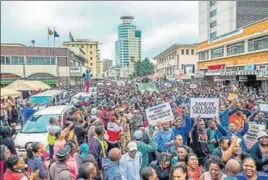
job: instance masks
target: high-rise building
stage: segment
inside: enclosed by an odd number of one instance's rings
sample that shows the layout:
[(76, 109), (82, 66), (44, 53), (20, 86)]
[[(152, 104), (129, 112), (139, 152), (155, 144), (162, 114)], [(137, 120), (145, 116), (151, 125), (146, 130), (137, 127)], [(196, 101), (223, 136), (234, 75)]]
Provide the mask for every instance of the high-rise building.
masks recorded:
[(91, 41), (87, 39), (76, 39), (76, 40), (72, 42), (73, 41), (67, 41), (63, 43), (63, 46), (70, 47), (80, 47), (85, 53), (86, 60), (85, 65), (87, 67), (91, 69), (92, 69), (92, 74), (94, 78), (97, 77), (98, 67), (99, 63), (98, 63), (100, 59), (99, 46), (99, 42), (95, 41)]
[(239, 29), (243, 27), (263, 19), (268, 16), (268, 1), (199, 1), (199, 42), (209, 41), (213, 41), (218, 38), (227, 33), (235, 33)]
[(122, 22), (123, 23), (118, 26), (118, 39), (115, 44), (115, 52), (116, 58), (115, 62), (116, 66), (120, 67), (124, 66), (128, 66), (132, 67), (132, 61), (142, 60), (141, 59), (141, 31), (137, 29), (137, 27), (131, 23), (134, 18), (133, 16), (126, 16), (126, 15), (121, 17)]

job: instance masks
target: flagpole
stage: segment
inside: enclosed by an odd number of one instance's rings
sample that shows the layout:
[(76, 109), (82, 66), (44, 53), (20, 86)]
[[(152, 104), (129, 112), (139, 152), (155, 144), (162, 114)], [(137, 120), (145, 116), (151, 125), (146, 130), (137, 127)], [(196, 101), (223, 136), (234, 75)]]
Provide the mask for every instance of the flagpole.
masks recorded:
[(50, 53), (49, 52), (49, 35), (50, 37), (49, 31), (49, 27), (47, 27), (47, 31), (48, 41), (48, 49), (47, 47), (48, 57)]

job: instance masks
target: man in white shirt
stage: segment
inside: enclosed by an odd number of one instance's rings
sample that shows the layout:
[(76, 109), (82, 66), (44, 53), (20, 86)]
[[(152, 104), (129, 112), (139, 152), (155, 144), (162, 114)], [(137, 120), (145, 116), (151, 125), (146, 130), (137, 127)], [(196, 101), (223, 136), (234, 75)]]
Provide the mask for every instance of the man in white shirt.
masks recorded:
[(141, 166), (142, 162), (142, 153), (137, 151), (137, 146), (136, 142), (132, 141), (127, 144), (128, 152), (123, 155), (120, 160), (120, 166), (123, 170), (124, 176), (128, 178), (126, 179), (137, 180), (141, 180), (140, 173)]

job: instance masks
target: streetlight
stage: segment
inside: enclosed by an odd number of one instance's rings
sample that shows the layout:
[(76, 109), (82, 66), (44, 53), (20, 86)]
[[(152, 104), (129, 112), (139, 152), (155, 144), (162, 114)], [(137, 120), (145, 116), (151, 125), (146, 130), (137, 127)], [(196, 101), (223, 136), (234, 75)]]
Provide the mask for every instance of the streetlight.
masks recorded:
[(31, 40), (31, 42), (34, 48), (35, 40)]

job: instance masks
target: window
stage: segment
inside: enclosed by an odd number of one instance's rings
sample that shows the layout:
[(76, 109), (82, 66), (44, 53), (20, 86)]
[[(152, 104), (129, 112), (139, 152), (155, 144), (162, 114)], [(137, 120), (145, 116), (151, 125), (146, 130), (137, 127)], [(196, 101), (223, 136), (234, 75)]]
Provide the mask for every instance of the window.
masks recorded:
[(45, 65), (45, 58), (43, 57), (39, 57), (38, 60), (38, 64), (41, 65)]
[(217, 32), (216, 31), (212, 33), (210, 33), (210, 39), (212, 40), (216, 38), (217, 36)]
[(186, 55), (189, 55), (189, 49), (186, 49)]
[(215, 1), (210, 1), (210, 7), (214, 6), (217, 2)]
[(56, 61), (54, 57), (52, 57), (51, 60), (51, 65), (55, 65), (56, 63)]
[(90, 55), (92, 55), (92, 51), (90, 51)]
[(205, 52), (199, 52), (199, 60), (207, 60), (208, 58), (208, 51), (203, 51)]
[(70, 67), (74, 67), (75, 66), (75, 62), (72, 60), (70, 60)]
[(181, 53), (183, 56), (184, 54), (184, 50), (182, 48)]
[(210, 18), (215, 16), (217, 13), (216, 9), (217, 10), (216, 8), (215, 10), (211, 11), (210, 14)]
[(216, 20), (210, 23), (210, 28), (212, 28), (216, 26), (217, 26), (217, 21)]
[(224, 55), (224, 51), (223, 47), (221, 47), (217, 48), (211, 49), (211, 58), (213, 58), (222, 57)]
[(32, 63), (32, 58), (31, 57), (27, 57), (27, 61), (26, 59), (27, 63), (27, 65), (31, 65)]
[(92, 48), (92, 45), (90, 45), (90, 48)]
[(7, 65), (11, 65), (11, 62), (10, 57), (6, 57), (6, 63)]
[(32, 65), (38, 65), (39, 63), (39, 58), (37, 57), (32, 57)]
[(5, 64), (5, 57), (3, 56), (1, 56), (1, 64)]
[(93, 66), (93, 63), (90, 63), (90, 66)]
[(249, 52), (260, 50), (264, 49), (268, 49), (268, 36), (266, 35), (267, 36), (263, 36), (258, 38), (252, 39), (248, 41), (248, 46)]
[(45, 65), (50, 65), (50, 58), (45, 58)]
[(12, 65), (18, 65), (19, 63), (18, 57), (11, 57)]
[(192, 49), (191, 52), (192, 55), (194, 55), (194, 49)]
[(90, 60), (93, 60), (93, 57), (90, 57)]
[(22, 65), (24, 64), (24, 57), (17, 57), (19, 58), (18, 61), (19, 59), (19, 64)]
[(239, 42), (241, 43), (238, 43), (230, 45), (227, 46), (227, 55), (232, 55), (244, 53), (244, 42)]

